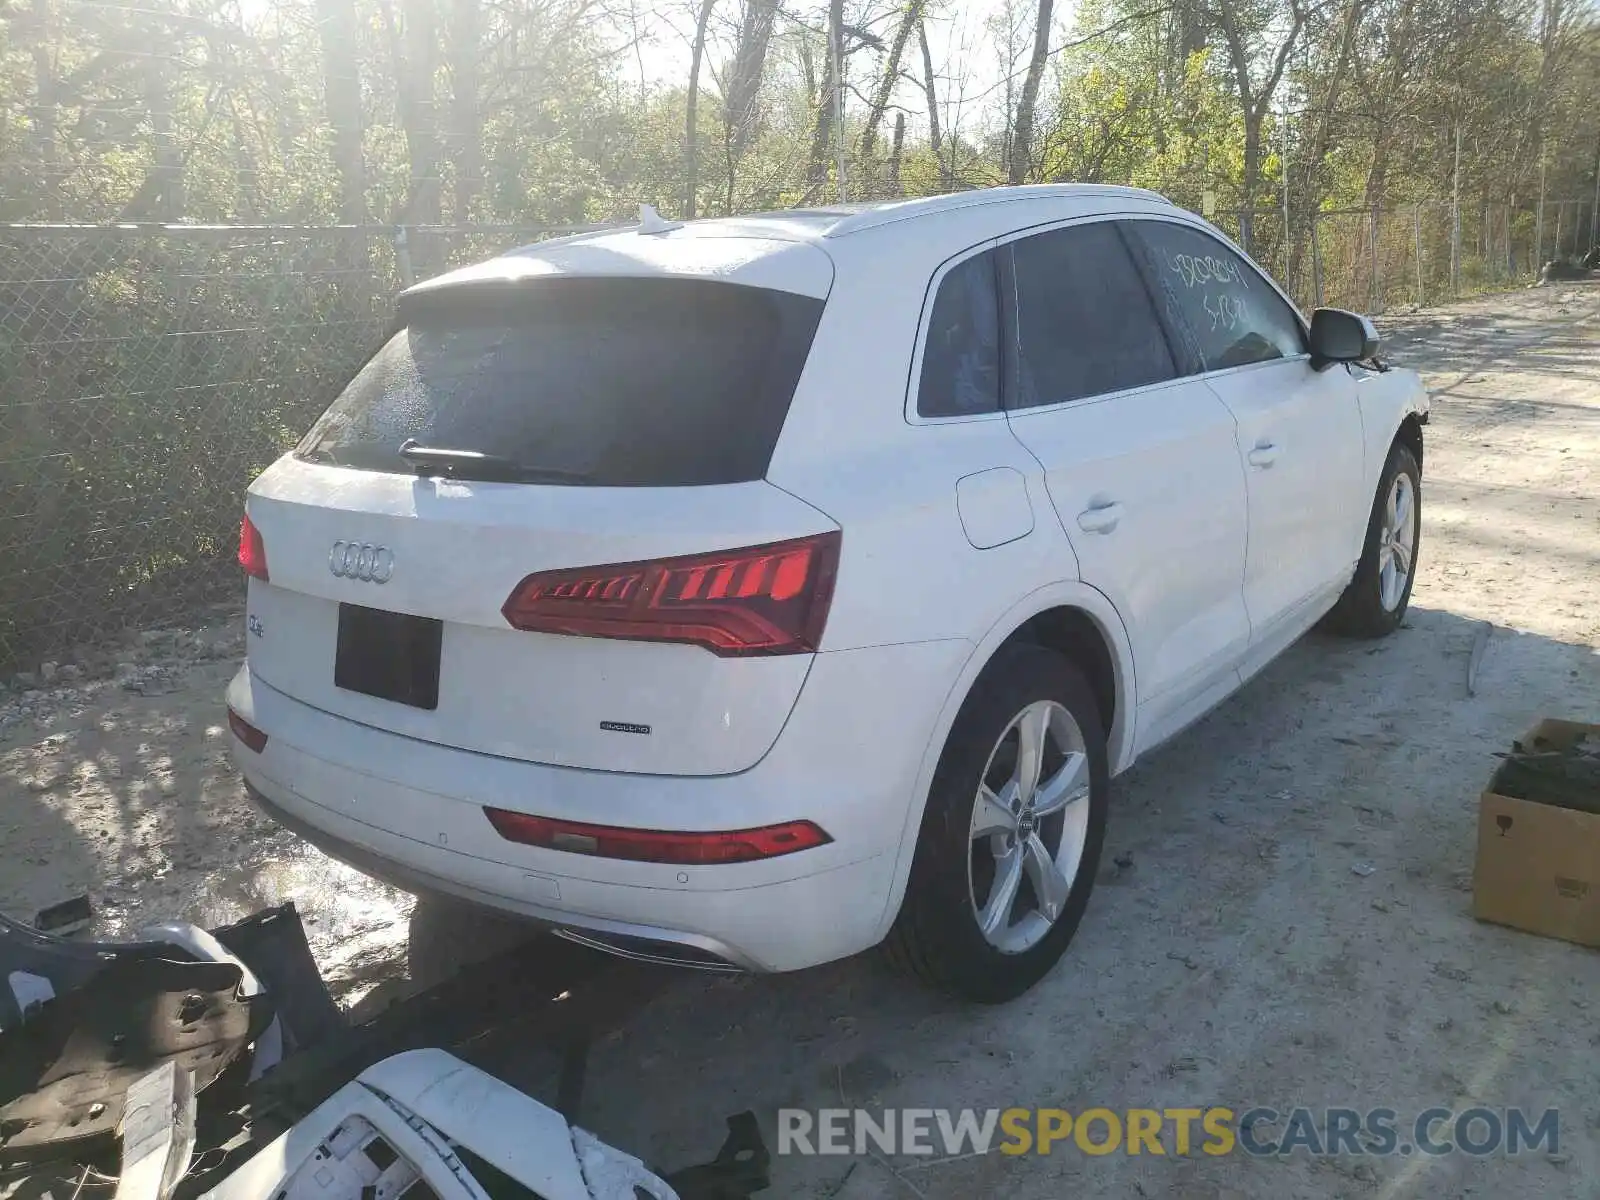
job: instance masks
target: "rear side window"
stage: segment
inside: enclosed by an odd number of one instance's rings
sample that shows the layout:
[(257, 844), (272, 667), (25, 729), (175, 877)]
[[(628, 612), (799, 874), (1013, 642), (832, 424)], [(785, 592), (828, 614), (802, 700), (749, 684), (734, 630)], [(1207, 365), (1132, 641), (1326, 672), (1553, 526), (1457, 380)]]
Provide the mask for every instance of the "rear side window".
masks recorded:
[(1011, 244), (1017, 311), (1018, 361), (1014, 407), (1048, 405), (1160, 382), (1176, 377), (1175, 363), (1148, 293), (1115, 226), (1107, 221), (1052, 230)]
[(1253, 266), (1215, 238), (1196, 228), (1162, 221), (1129, 221), (1123, 227), (1144, 268), (1176, 340), (1185, 375), (1301, 355), (1305, 351), (1299, 317)]
[(474, 451), (512, 460), (532, 480), (603, 486), (723, 485), (760, 479), (766, 472), (822, 312), (822, 300), (723, 282), (686, 279), (567, 278), (500, 287), (464, 286), (402, 300), (402, 327), (363, 368), (302, 442), (296, 453), (310, 461), (391, 472), (412, 470), (396, 451), (410, 438), (428, 447)]
[(995, 253), (990, 250), (958, 264), (944, 275), (936, 294), (924, 347), (917, 410), (920, 416), (946, 417), (999, 411), (1000, 404), (1000, 332)]

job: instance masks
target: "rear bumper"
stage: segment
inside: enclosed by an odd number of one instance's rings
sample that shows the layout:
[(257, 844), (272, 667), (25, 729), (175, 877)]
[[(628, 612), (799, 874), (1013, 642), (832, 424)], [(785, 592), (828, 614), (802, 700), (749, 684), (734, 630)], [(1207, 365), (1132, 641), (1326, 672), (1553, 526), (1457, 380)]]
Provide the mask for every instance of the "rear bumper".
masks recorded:
[(391, 885), (412, 893), (445, 895), (524, 916), (566, 937), (636, 959), (713, 970), (761, 969), (735, 949), (708, 937), (632, 923), (586, 918), (587, 924), (575, 925), (572, 914), (482, 891), (457, 876), (436, 876), (411, 861), (413, 854), (388, 858), (358, 841), (348, 840), (331, 829), (325, 815), (305, 816), (301, 804), (286, 808), (247, 782), (246, 789), (254, 803), (275, 820), (325, 853)]
[[(670, 947), (658, 957), (763, 971), (794, 970), (855, 953), (881, 940), (893, 918), (891, 895), (902, 839), (935, 722), (971, 646), (954, 640), (819, 655), (789, 721), (772, 750), (754, 768), (733, 776), (689, 777), (621, 774), (538, 765), (434, 745), (364, 726), (301, 704), (240, 671), (228, 689), (229, 705), (270, 739), (259, 755), (234, 740), (234, 757), (258, 801), (278, 819), (337, 858), (409, 890), (439, 892), (500, 909), (646, 956), (651, 943)], [(707, 866), (677, 866), (614, 860), (518, 845), (499, 838), (482, 811), (486, 805), (576, 821), (661, 830), (734, 830), (798, 819), (813, 819), (835, 839), (828, 845), (760, 862)]]

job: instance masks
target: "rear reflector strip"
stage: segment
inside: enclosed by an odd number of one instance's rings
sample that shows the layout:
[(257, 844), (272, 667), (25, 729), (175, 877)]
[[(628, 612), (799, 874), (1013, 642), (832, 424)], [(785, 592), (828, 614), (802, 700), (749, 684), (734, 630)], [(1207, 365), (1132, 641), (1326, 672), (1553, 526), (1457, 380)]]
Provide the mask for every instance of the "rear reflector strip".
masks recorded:
[(667, 832), (603, 826), (559, 820), (487, 807), (484, 812), (497, 832), (508, 841), (597, 857), (666, 864), (697, 865), (749, 862), (782, 856), (829, 843), (832, 839), (819, 827), (808, 820), (746, 830), (722, 832)]
[(740, 549), (649, 561), (551, 571), (528, 576), (517, 585), (501, 610), (508, 623), (519, 630), (580, 636), (696, 644), (724, 657), (809, 653), (818, 649), (831, 601), (840, 548), (839, 531)]
[(228, 708), (228, 723), (234, 735), (251, 751), (258, 754), (264, 750), (268, 741), (268, 735), (247, 722), (235, 711)]

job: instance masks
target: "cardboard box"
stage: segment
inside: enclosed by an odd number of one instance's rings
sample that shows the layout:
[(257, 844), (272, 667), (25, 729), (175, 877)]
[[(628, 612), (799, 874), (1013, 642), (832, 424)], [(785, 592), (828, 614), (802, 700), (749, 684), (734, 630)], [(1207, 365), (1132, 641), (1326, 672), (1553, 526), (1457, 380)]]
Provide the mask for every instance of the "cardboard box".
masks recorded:
[[(1475, 918), (1593, 947), (1600, 947), (1600, 803), (1586, 806), (1598, 811), (1587, 811), (1503, 795), (1498, 791), (1508, 767), (1502, 764), (1481, 796), (1474, 892)], [(1600, 742), (1600, 726), (1548, 719), (1541, 721), (1519, 741), (1524, 748), (1569, 746), (1585, 738)]]

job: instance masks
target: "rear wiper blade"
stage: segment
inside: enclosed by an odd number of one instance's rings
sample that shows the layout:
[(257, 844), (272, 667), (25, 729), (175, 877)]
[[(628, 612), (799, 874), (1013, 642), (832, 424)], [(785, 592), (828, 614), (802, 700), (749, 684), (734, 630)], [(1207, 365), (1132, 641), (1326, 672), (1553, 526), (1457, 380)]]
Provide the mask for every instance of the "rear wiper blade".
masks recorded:
[(425, 446), (412, 439), (407, 439), (398, 449), (397, 454), (411, 465), (420, 477), (443, 476), (448, 478), (503, 482), (587, 482), (589, 477), (579, 472), (525, 465), (505, 456), (465, 449)]

